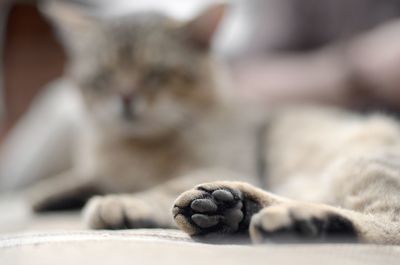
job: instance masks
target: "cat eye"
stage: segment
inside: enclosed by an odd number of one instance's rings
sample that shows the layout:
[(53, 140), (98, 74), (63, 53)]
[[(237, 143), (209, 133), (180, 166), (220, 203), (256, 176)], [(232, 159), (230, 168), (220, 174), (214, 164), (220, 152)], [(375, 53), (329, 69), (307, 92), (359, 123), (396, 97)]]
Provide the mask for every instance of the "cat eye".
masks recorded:
[(181, 69), (177, 69), (162, 67), (157, 67), (148, 72), (148, 73), (145, 78), (145, 82), (148, 87), (154, 88), (158, 88), (163, 85), (170, 83), (180, 82), (181, 83), (192, 83), (193, 81), (193, 76)]

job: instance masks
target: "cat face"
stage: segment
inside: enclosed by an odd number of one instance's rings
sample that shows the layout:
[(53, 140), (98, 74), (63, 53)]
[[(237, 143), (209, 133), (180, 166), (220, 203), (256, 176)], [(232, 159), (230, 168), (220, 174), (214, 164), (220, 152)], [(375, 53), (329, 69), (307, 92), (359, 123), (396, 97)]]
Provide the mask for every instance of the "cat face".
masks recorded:
[[(208, 10), (193, 21), (183, 24), (162, 15), (153, 13), (132, 14), (130, 17), (96, 20), (81, 16), (77, 18), (77, 12), (73, 12), (74, 18), (72, 23), (66, 20), (58, 20), (70, 58), (69, 73), (81, 91), (86, 107), (92, 120), (103, 129), (134, 136), (157, 136), (179, 129), (215, 104), (214, 75), (208, 49), (212, 34), (222, 16), (221, 9), (216, 16), (216, 10)], [(209, 24), (213, 16), (215, 21)]]

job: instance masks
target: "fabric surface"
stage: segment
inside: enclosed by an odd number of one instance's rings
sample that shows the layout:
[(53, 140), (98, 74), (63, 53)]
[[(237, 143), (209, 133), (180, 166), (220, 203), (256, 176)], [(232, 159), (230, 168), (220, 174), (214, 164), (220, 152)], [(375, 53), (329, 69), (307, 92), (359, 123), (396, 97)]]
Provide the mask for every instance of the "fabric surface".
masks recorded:
[(34, 265), (59, 264), (138, 264), (142, 265), (149, 264), (163, 264), (168, 265), (191, 264), (195, 265), (208, 263), (217, 264), (272, 264), (276, 265), (283, 264), (331, 265), (359, 264), (366, 265), (373, 264), (398, 265), (400, 258), (400, 248), (391, 246), (355, 245), (276, 245), (254, 246), (220, 245), (215, 245), (196, 243), (178, 231), (170, 230), (137, 230), (133, 231), (83, 231), (30, 233), (5, 236), (0, 237), (0, 258), (1, 264), (30, 264)]
[(295, 265), (338, 265), (355, 264), (365, 265), (376, 264), (395, 265), (400, 264), (400, 247), (350, 244), (324, 245), (264, 245), (260, 246), (242, 245), (215, 245), (196, 242), (183, 233), (177, 230), (147, 229), (112, 231), (91, 231), (84, 228), (81, 223), (79, 213), (62, 213), (42, 215), (33, 215), (29, 210), (25, 202), (10, 198), (2, 198), (0, 202), (0, 265), (11, 264), (47, 265), (92, 264), (101, 265), (105, 264), (172, 265), (188, 264), (193, 265), (208, 263), (222, 265), (248, 264)]

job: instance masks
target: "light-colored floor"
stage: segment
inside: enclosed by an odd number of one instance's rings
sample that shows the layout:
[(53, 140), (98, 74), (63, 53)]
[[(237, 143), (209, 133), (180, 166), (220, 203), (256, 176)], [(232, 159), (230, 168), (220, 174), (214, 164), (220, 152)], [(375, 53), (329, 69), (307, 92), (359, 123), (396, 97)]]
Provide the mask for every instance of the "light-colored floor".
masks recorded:
[(189, 242), (179, 233), (172, 231), (154, 231), (152, 235), (148, 230), (144, 231), (139, 230), (131, 232), (102, 231), (98, 232), (58, 232), (18, 235), (6, 238), (0, 238), (0, 258), (1, 264), (20, 264), (39, 265), (56, 264), (60, 265), (69, 264), (138, 264), (142, 265), (151, 264), (176, 265), (185, 264), (196, 265), (213, 264), (226, 265), (246, 264), (297, 265), (344, 265), (348, 264), (365, 265), (381, 264), (386, 265), (398, 265), (400, 258), (400, 247), (387, 247), (368, 245), (278, 245), (252, 246), (224, 245), (213, 245)]
[(400, 264), (400, 247), (392, 246), (359, 245), (353, 244), (321, 245), (275, 245), (271, 244), (259, 246), (245, 245), (217, 245), (195, 242), (182, 232), (175, 230), (147, 229), (112, 231), (92, 231), (82, 228), (79, 213), (62, 213), (42, 215), (32, 215), (26, 203), (19, 198), (4, 197), (0, 199), (0, 264), (20, 264), (39, 265), (55, 264), (59, 265), (80, 264), (130, 264), (145, 265), (149, 264), (176, 265), (184, 264), (197, 265), (211, 264), (226, 265), (246, 264), (263, 265), (303, 265), (342, 265), (351, 264), (370, 265), (374, 264), (395, 265)]

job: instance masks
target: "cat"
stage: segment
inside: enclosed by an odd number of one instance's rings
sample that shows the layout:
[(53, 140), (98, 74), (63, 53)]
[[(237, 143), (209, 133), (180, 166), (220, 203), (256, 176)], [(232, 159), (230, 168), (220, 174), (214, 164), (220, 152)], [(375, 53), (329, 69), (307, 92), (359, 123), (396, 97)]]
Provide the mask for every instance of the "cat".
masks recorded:
[[(247, 235), (255, 242), (294, 240), (318, 242), (351, 240), (370, 243), (398, 244), (400, 198), (397, 194), (400, 189), (400, 127), (394, 119), (381, 114), (362, 115), (332, 108), (318, 107), (302, 107), (278, 109), (263, 113), (234, 103), (229, 93), (229, 86), (221, 78), (220, 70), (210, 52), (210, 41), (223, 16), (225, 5), (215, 5), (185, 24), (155, 13), (142, 13), (111, 20), (100, 20), (66, 7), (54, 7), (50, 12), (61, 30), (70, 59), (67, 75), (81, 92), (87, 111), (86, 123), (81, 132), (74, 168), (70, 171), (39, 184), (30, 192), (34, 208), (37, 212), (79, 205), (89, 199), (83, 211), (84, 221), (88, 227), (96, 229), (151, 228), (171, 228), (176, 226), (193, 237), (216, 236), (220, 238)], [(91, 196), (99, 193), (107, 194), (103, 196)]]
[[(224, 81), (215, 59), (210, 56), (210, 41), (224, 13), (225, 4), (214, 5), (189, 22), (179, 22), (158, 13), (145, 12), (113, 19), (96, 17), (70, 4), (50, 2), (45, 11), (56, 25), (70, 59), (65, 75), (78, 89), (86, 109), (76, 147), (75, 165), (71, 170), (37, 184), (28, 193), (34, 209), (38, 212), (79, 206), (95, 194), (124, 193), (138, 192), (134, 197), (126, 199), (135, 210), (140, 227), (154, 226), (161, 227), (171, 226), (173, 221), (169, 213), (171, 205), (176, 196), (196, 183), (218, 178), (201, 176), (198, 181), (185, 178), (172, 190), (168, 181), (198, 169), (213, 168), (229, 168), (234, 171), (256, 173), (252, 168), (256, 157), (240, 158), (237, 153), (250, 151), (256, 143), (253, 139), (254, 130), (244, 123), (256, 123), (254, 118), (235, 119), (229, 104), (231, 98), (229, 89), (224, 89)], [(85, 210), (89, 226), (100, 228), (122, 226), (121, 219), (118, 224), (109, 223), (104, 216), (104, 223), (98, 225), (97, 213), (109, 207), (115, 210), (114, 199), (119, 205), (119, 196), (110, 195), (110, 197), (94, 197), (88, 204)], [(166, 215), (154, 222), (153, 213)], [(231, 133), (227, 135), (218, 124), (224, 124), (224, 130), (230, 128)], [(159, 203), (164, 211), (152, 211)], [(208, 139), (208, 143), (198, 146), (202, 139)], [(155, 196), (150, 196), (148, 189), (154, 189)], [(239, 110), (234, 110), (240, 117)]]

